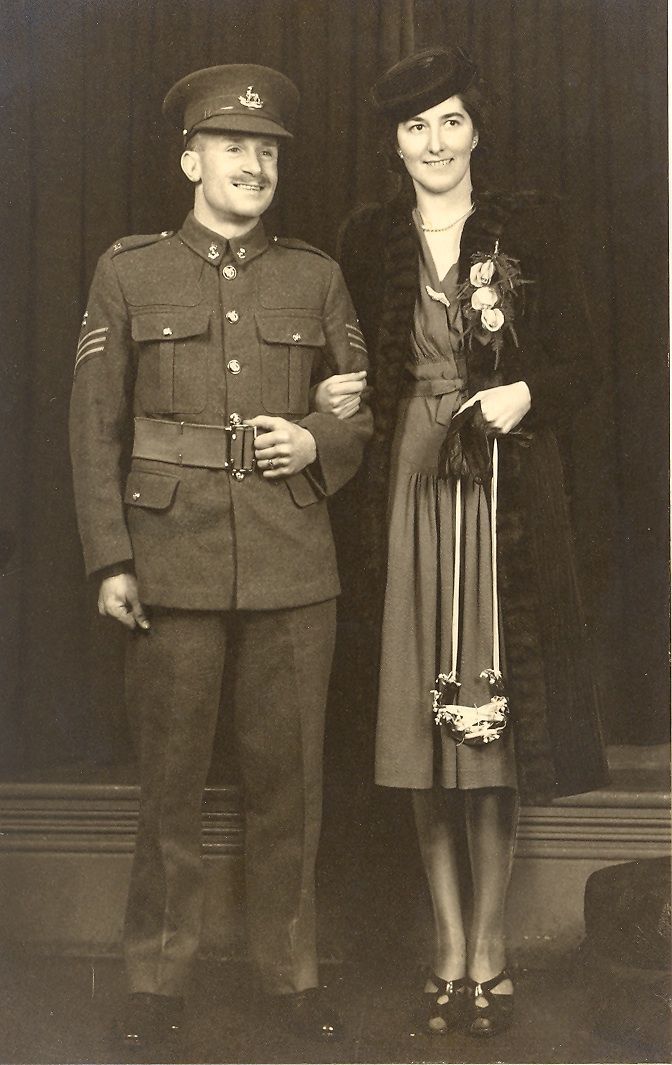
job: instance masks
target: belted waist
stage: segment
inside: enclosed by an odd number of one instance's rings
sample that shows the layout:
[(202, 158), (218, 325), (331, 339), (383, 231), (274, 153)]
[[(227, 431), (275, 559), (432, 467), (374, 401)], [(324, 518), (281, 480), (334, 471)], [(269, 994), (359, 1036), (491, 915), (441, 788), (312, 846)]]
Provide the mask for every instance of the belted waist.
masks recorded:
[(237, 479), (241, 479), (255, 468), (254, 440), (256, 435), (256, 427), (244, 425), (236, 415), (232, 415), (228, 426), (205, 425), (142, 417), (135, 418), (133, 457), (202, 468), (229, 470)]
[(403, 398), (437, 396), (445, 395), (459, 391), (463, 388), (463, 384), (460, 378), (446, 379), (446, 378), (420, 379), (407, 380), (403, 387), (401, 394)]

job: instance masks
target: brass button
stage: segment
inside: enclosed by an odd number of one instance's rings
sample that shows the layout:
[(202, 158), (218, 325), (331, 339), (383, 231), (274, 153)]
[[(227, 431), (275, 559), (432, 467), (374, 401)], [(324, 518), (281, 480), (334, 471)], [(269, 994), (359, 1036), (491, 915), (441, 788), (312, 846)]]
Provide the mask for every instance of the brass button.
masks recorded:
[(235, 375), (241, 373), (241, 366), (238, 360), (232, 358), (227, 364), (227, 368), (229, 372)]
[(168, 327), (164, 327), (162, 331), (163, 336), (164, 336), (168, 337), (173, 335), (173, 333), (172, 328)]
[(229, 323), (234, 324), (238, 322), (240, 317), (237, 311), (235, 309), (227, 312), (225, 316)]
[(134, 491), (132, 494), (132, 498), (135, 502), (136, 501), (140, 499), (141, 495), (140, 491)]
[(230, 280), (235, 279), (237, 275), (237, 271), (236, 267), (232, 264), (228, 264), (222, 268), (222, 275), (225, 279)]

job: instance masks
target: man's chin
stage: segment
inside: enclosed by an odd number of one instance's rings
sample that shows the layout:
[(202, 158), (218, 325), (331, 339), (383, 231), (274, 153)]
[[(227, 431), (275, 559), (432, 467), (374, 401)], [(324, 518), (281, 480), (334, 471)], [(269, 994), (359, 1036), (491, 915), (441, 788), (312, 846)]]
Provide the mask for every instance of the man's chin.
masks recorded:
[(237, 215), (239, 219), (249, 221), (259, 217), (267, 210), (271, 203), (272, 197), (267, 194), (243, 193), (237, 201), (231, 212), (233, 215)]

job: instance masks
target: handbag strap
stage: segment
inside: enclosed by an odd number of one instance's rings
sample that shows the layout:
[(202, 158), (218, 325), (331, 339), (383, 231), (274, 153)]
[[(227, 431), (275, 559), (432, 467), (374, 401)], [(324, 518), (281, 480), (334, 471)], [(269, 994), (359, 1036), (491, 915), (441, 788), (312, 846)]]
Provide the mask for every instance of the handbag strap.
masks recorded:
[(498, 594), (497, 541), (497, 509), (498, 487), (498, 468), (499, 462), (497, 437), (495, 435), (493, 443), (491, 491), (491, 561), (492, 583), (493, 659), (493, 670), (496, 676), (500, 676), (500, 644)]
[[(451, 668), (448, 674), (448, 681), (459, 686), (458, 673), (460, 626), (460, 589), (462, 565), (462, 477), (456, 481), (455, 502), (454, 564), (451, 646)], [(491, 525), (492, 618), (492, 670), (496, 677), (500, 677), (500, 646), (497, 567), (497, 515), (498, 469), (499, 461), (497, 436), (493, 440), (490, 519)]]

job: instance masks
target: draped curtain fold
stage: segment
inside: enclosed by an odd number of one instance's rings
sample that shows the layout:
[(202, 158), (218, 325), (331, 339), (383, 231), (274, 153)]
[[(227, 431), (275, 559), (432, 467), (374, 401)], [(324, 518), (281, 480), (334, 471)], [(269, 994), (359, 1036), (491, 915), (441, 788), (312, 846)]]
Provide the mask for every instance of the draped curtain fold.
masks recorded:
[(63, 767), (112, 765), (127, 758), (128, 742), (122, 708), (121, 633), (95, 617), (95, 590), (84, 585), (70, 486), (66, 424), (74, 345), (96, 257), (122, 234), (177, 228), (190, 205), (190, 191), (178, 168), (180, 137), (164, 128), (159, 108), (167, 87), (190, 70), (220, 62), (256, 62), (276, 66), (293, 78), (302, 92), (301, 124), (284, 165), (273, 225), (333, 252), (338, 224), (354, 204), (381, 198), (387, 183), (377, 152), (376, 122), (365, 103), (374, 76), (416, 47), (458, 39), (474, 52), (500, 95), (496, 176), (500, 185), (547, 188), (567, 195), (580, 260), (588, 272), (590, 299), (606, 353), (604, 395), (581, 416), (569, 446), (579, 549), (597, 676), (610, 696), (609, 723), (614, 738), (635, 739), (630, 723), (633, 707), (649, 740), (664, 734), (666, 695), (666, 449), (665, 178), (665, 5), (659, 0), (246, 0), (7, 0), (0, 10), (0, 37), (5, 60), (0, 89), (1, 129), (7, 188), (2, 246), (4, 325), (0, 361), (4, 446), (0, 451), (3, 508), (0, 517), (0, 565), (3, 573), (0, 621), (0, 708), (3, 736), (0, 759), (3, 774), (34, 773), (48, 779)]

